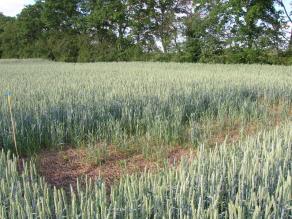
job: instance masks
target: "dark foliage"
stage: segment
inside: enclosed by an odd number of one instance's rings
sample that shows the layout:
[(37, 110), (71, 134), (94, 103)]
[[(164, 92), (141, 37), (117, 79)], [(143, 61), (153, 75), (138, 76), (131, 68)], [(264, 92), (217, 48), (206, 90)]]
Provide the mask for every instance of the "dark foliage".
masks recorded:
[(292, 35), (287, 37), (287, 22), (291, 20), (291, 15), (281, 0), (199, 0), (100, 0), (38, 0), (32, 5), (26, 6), (16, 18), (7, 17), (0, 13), (0, 58), (47, 58), (52, 60), (70, 62), (121, 61), (159, 61), (221, 63), (255, 63), (278, 64), (292, 64)]

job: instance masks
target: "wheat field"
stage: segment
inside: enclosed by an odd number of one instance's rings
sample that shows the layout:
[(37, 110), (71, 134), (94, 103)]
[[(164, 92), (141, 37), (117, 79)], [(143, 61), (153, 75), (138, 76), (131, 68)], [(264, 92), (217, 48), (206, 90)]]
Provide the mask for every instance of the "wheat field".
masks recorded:
[[(58, 63), (41, 60), (0, 60), (0, 149), (0, 218), (213, 218), (292, 218), (292, 180), (291, 176), (292, 164), (292, 128), (291, 124), (292, 112), (292, 68), (287, 66), (156, 63), (133, 62), (129, 63), (86, 63), (82, 64)], [(102, 178), (94, 179), (83, 177), (75, 187), (68, 190), (50, 185), (38, 171), (38, 164), (32, 159), (25, 159), (22, 170), (19, 169), (20, 158), (34, 157), (46, 150), (55, 151), (62, 150), (65, 145), (74, 148), (84, 148), (100, 160), (111, 159), (109, 151), (113, 147), (117, 150), (130, 154), (141, 154), (145, 159), (161, 163), (166, 160), (168, 151), (177, 147), (190, 149), (195, 152), (195, 157), (182, 157), (176, 166), (166, 164), (155, 172), (145, 171), (132, 175), (126, 174), (116, 183), (108, 187)], [(14, 133), (19, 154), (15, 155)], [(9, 106), (9, 97), (11, 102), (11, 112)]]

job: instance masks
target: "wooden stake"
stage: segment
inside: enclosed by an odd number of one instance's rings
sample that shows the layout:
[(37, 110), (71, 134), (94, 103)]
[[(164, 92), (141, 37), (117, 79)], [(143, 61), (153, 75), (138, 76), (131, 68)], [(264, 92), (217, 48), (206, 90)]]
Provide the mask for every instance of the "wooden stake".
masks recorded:
[(12, 125), (13, 139), (16, 152), (16, 155), (19, 156), (18, 151), (16, 139), (16, 130), (15, 123), (13, 118), (12, 109), (12, 100), (11, 95), (8, 95), (8, 104), (10, 113), (11, 123)]

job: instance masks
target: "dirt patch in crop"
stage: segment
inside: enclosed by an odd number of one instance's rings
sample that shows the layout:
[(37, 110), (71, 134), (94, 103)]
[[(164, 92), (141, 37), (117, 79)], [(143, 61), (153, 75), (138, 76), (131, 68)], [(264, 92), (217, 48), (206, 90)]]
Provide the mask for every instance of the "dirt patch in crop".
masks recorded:
[(207, 139), (206, 144), (210, 146), (213, 146), (217, 144), (221, 144), (225, 142), (226, 140), (226, 143), (231, 143), (239, 141), (242, 137), (249, 136), (256, 134), (259, 130), (258, 124), (254, 122), (250, 122), (243, 128), (238, 124), (223, 130), (220, 128), (215, 126), (213, 127), (213, 131), (209, 139)]
[[(210, 129), (211, 135), (205, 141), (206, 145), (213, 147), (216, 144), (221, 144), (225, 142), (225, 141), (230, 144), (238, 141), (247, 136), (253, 136), (261, 130), (266, 129), (271, 129), (275, 127), (280, 125), (284, 122), (285, 118), (287, 119), (291, 119), (292, 113), (292, 107), (286, 108), (284, 104), (275, 104), (268, 107), (269, 115), (267, 119), (267, 124), (265, 125), (260, 121), (254, 120), (250, 121), (243, 125), (240, 121), (232, 121), (227, 118), (225, 119), (226, 127), (222, 127), (222, 123), (221, 125), (220, 122), (214, 122)], [(284, 117), (281, 116), (284, 112)]]
[[(150, 171), (154, 172), (160, 169), (162, 165), (158, 162), (145, 159), (142, 154), (138, 154), (130, 156), (127, 155), (114, 150), (112, 145), (108, 157), (100, 164), (95, 164), (89, 161), (86, 149), (80, 149), (70, 148), (60, 151), (44, 151), (38, 155), (37, 164), (39, 174), (44, 177), (47, 182), (51, 185), (68, 190), (70, 185), (72, 185), (74, 189), (76, 186), (77, 178), (80, 178), (86, 175), (91, 178), (94, 179), (102, 178), (108, 187), (119, 180), (123, 175), (139, 173), (146, 171)], [(190, 149), (180, 148), (175, 148), (170, 150), (169, 150), (167, 158), (169, 162), (172, 166), (179, 163), (182, 157), (191, 157), (193, 154)]]
[(167, 158), (168, 162), (171, 166), (175, 166), (180, 163), (180, 162), (182, 158), (186, 158), (186, 159), (190, 160), (194, 158), (196, 154), (196, 151), (193, 149), (177, 147), (169, 151), (168, 154)]
[(69, 188), (70, 183), (74, 187), (76, 186), (77, 178), (87, 175), (93, 179), (101, 178), (105, 181), (107, 185), (110, 185), (121, 178), (125, 174), (131, 174), (151, 169), (153, 170), (157, 168), (157, 165), (153, 162), (144, 159), (142, 155), (135, 155), (131, 157), (128, 157), (122, 154), (118, 154), (114, 151), (110, 153), (109, 157), (100, 164), (99, 165), (89, 162), (87, 158), (87, 151), (84, 149), (77, 149), (69, 148), (62, 151), (45, 151), (39, 154), (37, 161), (38, 170), (48, 183), (59, 188)]

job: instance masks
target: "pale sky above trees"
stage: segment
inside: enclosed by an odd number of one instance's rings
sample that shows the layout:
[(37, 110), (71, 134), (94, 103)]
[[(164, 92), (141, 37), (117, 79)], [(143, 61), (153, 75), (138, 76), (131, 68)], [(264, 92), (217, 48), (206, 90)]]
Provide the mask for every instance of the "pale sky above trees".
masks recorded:
[[(34, 0), (1, 0), (0, 3), (0, 12), (7, 16), (16, 16), (22, 10), (25, 5), (32, 4), (34, 3)], [(284, 2), (287, 8), (291, 10), (292, 8), (291, 4), (292, 0), (284, 0)]]
[(23, 8), (26, 5), (34, 3), (34, 0), (1, 0), (0, 3), (0, 12), (7, 16), (16, 16)]

